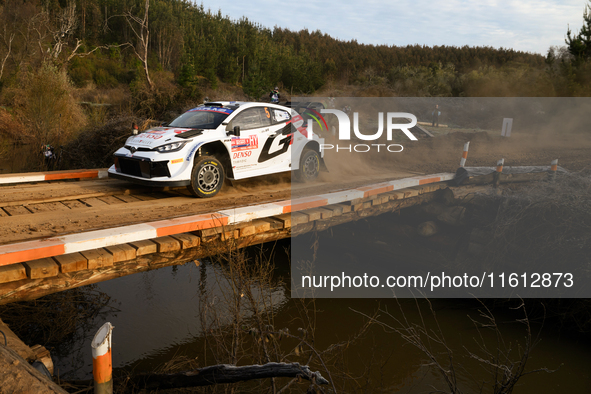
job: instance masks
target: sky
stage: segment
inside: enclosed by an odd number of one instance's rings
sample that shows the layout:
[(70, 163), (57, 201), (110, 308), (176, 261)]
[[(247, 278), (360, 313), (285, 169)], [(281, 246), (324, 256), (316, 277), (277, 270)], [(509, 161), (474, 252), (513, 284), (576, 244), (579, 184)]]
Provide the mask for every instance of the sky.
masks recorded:
[(549, 46), (563, 46), (568, 26), (577, 32), (583, 24), (583, 13), (588, 0), (439, 0), (400, 0), (394, 1), (362, 0), (311, 0), (298, 1), (256, 0), (243, 1), (229, 0), (203, 0), (204, 7), (215, 12), (219, 10), (233, 20), (245, 16), (251, 21), (271, 29), (276, 26), (296, 31), (306, 28), (310, 31), (318, 30), (338, 39), (347, 41), (355, 39), (360, 43), (404, 46), (409, 45), (486, 46), (507, 48), (546, 55)]

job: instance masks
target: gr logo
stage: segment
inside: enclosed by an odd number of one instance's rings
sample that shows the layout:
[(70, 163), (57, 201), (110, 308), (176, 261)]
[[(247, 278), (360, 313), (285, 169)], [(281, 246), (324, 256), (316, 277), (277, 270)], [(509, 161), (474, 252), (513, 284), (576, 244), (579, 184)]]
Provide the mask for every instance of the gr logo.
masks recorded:
[[(363, 134), (359, 129), (359, 113), (353, 112), (353, 131), (355, 136), (359, 139), (365, 141), (374, 141), (379, 139), (382, 135), (384, 131), (384, 117), (386, 121), (386, 132), (387, 140), (391, 141), (394, 130), (401, 130), (410, 140), (417, 141), (417, 138), (408, 130), (417, 125), (417, 119), (415, 115), (409, 113), (397, 112), (389, 112), (384, 116), (383, 112), (378, 112), (378, 130), (372, 134)], [(321, 114), (333, 114), (337, 117), (339, 126), (338, 135), (339, 140), (351, 140), (351, 126), (349, 116), (342, 111), (333, 109), (320, 109)], [(394, 123), (395, 118), (398, 122), (401, 119), (411, 120), (409, 123)]]

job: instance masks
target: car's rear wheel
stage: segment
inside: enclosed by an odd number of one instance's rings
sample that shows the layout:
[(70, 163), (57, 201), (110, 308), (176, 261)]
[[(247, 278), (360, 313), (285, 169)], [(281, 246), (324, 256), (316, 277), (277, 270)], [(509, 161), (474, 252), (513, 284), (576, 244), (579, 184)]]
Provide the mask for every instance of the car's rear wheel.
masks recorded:
[(223, 166), (215, 157), (209, 156), (204, 156), (196, 158), (193, 168), (191, 178), (191, 183), (187, 187), (190, 192), (195, 196), (205, 198), (215, 196), (221, 189), (223, 185), (225, 176)]
[(295, 174), (297, 180), (305, 182), (311, 181), (317, 178), (319, 174), (320, 170), (320, 159), (319, 154), (315, 150), (305, 149), (301, 155), (299, 168)]

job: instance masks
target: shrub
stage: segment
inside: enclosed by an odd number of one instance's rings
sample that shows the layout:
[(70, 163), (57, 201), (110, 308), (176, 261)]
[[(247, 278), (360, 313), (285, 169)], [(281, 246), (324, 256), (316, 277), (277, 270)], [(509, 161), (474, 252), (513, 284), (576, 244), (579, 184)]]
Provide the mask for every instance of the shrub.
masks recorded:
[(43, 144), (60, 145), (72, 138), (86, 124), (86, 119), (82, 109), (73, 96), (73, 86), (65, 71), (61, 71), (51, 64), (46, 63), (36, 71), (25, 73), (20, 76), (17, 86), (11, 89), (10, 93), (13, 97), (15, 115), (31, 135), (33, 142), (39, 146)]

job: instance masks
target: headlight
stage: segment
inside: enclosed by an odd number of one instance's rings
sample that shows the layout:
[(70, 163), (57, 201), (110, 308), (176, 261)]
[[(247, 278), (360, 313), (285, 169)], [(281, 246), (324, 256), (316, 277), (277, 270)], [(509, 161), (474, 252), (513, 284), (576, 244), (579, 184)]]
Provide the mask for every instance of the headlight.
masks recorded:
[(189, 141), (184, 141), (180, 142), (176, 142), (160, 146), (154, 149), (162, 153), (175, 152), (181, 150)]

